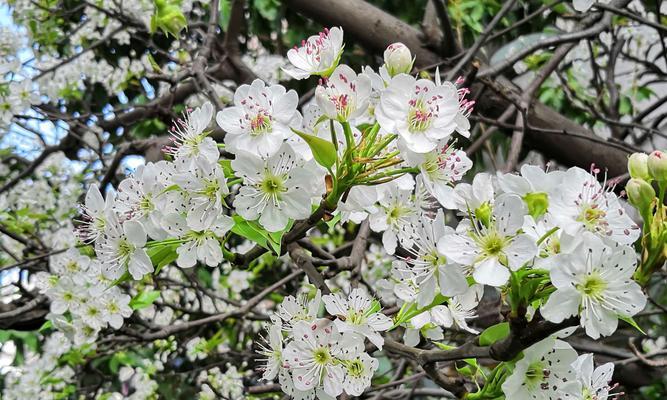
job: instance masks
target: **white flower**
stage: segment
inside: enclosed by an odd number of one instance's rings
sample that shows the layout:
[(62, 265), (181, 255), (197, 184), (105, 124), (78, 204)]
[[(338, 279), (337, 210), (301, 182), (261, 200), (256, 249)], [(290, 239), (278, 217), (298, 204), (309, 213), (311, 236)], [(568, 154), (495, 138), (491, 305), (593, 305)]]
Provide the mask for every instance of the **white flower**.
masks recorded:
[(92, 184), (87, 191), (85, 199), (85, 205), (81, 205), (82, 211), (82, 223), (78, 228), (78, 234), (81, 240), (87, 243), (93, 242), (103, 235), (106, 225), (107, 213), (111, 211), (113, 207), (114, 198), (113, 193), (108, 193), (105, 201), (101, 194), (99, 188), (96, 184)]
[(452, 134), (456, 128), (455, 119), (458, 112), (458, 96), (456, 87), (452, 84), (447, 82), (441, 86), (437, 86), (431, 81), (424, 79), (417, 79), (409, 75), (399, 74), (391, 80), (386, 90), (382, 93), (380, 103), (375, 111), (375, 115), (382, 128), (388, 132), (398, 134), (402, 142), (412, 151), (419, 153), (424, 153), (434, 150), (440, 141)]
[(201, 337), (196, 337), (186, 342), (186, 355), (190, 361), (194, 361), (206, 358), (208, 355), (206, 348), (206, 344), (207, 344), (205, 339)]
[[(190, 170), (174, 175), (172, 181), (178, 185), (186, 193), (189, 198), (187, 206), (187, 224), (191, 229), (199, 231), (208, 229), (222, 213), (223, 209), (225, 197), (230, 193), (227, 184), (222, 168), (216, 164), (208, 164), (204, 162), (197, 161)], [(180, 212), (184, 207), (177, 200), (176, 203), (171, 203), (167, 206), (170, 211)]]
[(361, 289), (353, 289), (350, 293), (348, 299), (343, 298), (340, 294), (336, 293), (323, 296), (322, 299), (328, 313), (338, 317), (334, 321), (335, 325), (341, 333), (350, 332), (354, 332), (366, 337), (377, 347), (381, 350), (384, 343), (384, 340), (378, 332), (388, 330), (393, 324), (390, 318), (375, 309), (373, 300)]
[(315, 296), (312, 300), (308, 300), (307, 294), (302, 294), (296, 297), (292, 296), (286, 296), (276, 310), (276, 315), (284, 322), (283, 329), (290, 331), (293, 325), (300, 321), (311, 321), (316, 318), (321, 304), (321, 294), (318, 289)]
[(78, 285), (83, 285), (86, 281), (86, 272), (91, 262), (90, 258), (81, 254), (77, 248), (70, 248), (69, 250), (61, 255), (56, 255), (52, 257), (52, 271), (58, 275), (67, 275)]
[(506, 283), (510, 275), (510, 270), (516, 271), (537, 254), (537, 247), (534, 241), (528, 236), (519, 232), (522, 226), (526, 209), (521, 199), (514, 195), (503, 195), (497, 199), (492, 215), (487, 225), (473, 218), (467, 231), (445, 236), (438, 243), (438, 248), (445, 256), (462, 265), (471, 267), (473, 276), (476, 282), (492, 286), (500, 286)]
[(592, 232), (604, 238), (606, 237), (621, 244), (632, 244), (637, 240), (641, 232), (640, 228), (632, 220), (627, 214), (614, 193), (608, 190), (597, 181), (596, 177), (576, 166), (568, 170), (563, 177), (563, 183), (560, 187), (561, 195), (555, 198), (551, 210), (555, 219), (565, 232), (576, 237), (586, 231)]
[(345, 368), (345, 378), (343, 384), (343, 389), (348, 395), (355, 396), (361, 396), (364, 391), (371, 386), (371, 381), (375, 371), (379, 368), (379, 361), (364, 352), (359, 355), (349, 359), (343, 358), (343, 364)]
[(251, 273), (248, 271), (239, 270), (235, 269), (236, 270), (232, 270), (227, 278), (227, 283), (232, 291), (235, 293), (239, 293), (246, 289), (250, 287), (249, 282), (250, 276), (251, 278)]
[(338, 358), (349, 359), (363, 350), (363, 343), (359, 340), (359, 336), (352, 334), (342, 335), (330, 321), (324, 320), (310, 323), (303, 321), (296, 323), (292, 331), (294, 339), (287, 344), (283, 353), (283, 364), (290, 370), (295, 388), (301, 391), (305, 391), (314, 389), (321, 390), (328, 395), (335, 397), (343, 393), (344, 370)]
[(76, 307), (73, 313), (82, 319), (85, 325), (99, 329), (106, 326), (106, 322), (104, 318), (104, 306), (99, 298), (88, 298), (77, 307)]
[(247, 220), (255, 220), (259, 217), (259, 223), (267, 230), (271, 232), (280, 231), (287, 226), (289, 219), (300, 219), (308, 217), (311, 212), (312, 198), (319, 191), (318, 178), (319, 174), (318, 169), (312, 162), (305, 165), (297, 158), (289, 145), (283, 144), (275, 154), (267, 159), (263, 159), (247, 152), (239, 152), (231, 164), (239, 177), (243, 178), (244, 183), (234, 201), (234, 206), (238, 214)]
[(487, 173), (479, 173), (474, 176), (472, 184), (464, 183), (457, 184), (454, 189), (455, 197), (455, 208), (467, 215), (470, 212), (483, 219), (488, 218), (488, 215), (484, 216), (479, 214), (486, 214), (490, 212), (490, 207), (494, 204), (495, 196), (494, 180), (493, 176)]
[(369, 77), (362, 73), (358, 75), (347, 65), (340, 65), (333, 72), (329, 78), (323, 80), (317, 87), (315, 93), (315, 97), (318, 105), (329, 118), (342, 122), (352, 120), (363, 114), (368, 106), (369, 97), (371, 92), (371, 82)]
[(221, 128), (226, 131), (225, 142), (229, 151), (233, 153), (244, 151), (260, 156), (270, 156), (276, 153), (283, 141), (294, 134), (289, 126), (299, 126), (301, 117), (296, 109), (298, 102), (298, 94), (293, 90), (287, 91), (283, 86), (279, 85), (266, 86), (264, 82), (258, 79), (250, 85), (241, 85), (234, 94), (234, 106), (225, 108), (217, 114), (216, 121)]
[(312, 75), (318, 75), (327, 76), (330, 72), (338, 63), (343, 47), (343, 30), (338, 27), (333, 27), (310, 37), (301, 43), (301, 47), (295, 47), (287, 52), (287, 57), (292, 65), (283, 67), (284, 72), (296, 79), (305, 79)]
[(127, 270), (135, 280), (141, 279), (144, 275), (153, 271), (154, 269), (150, 259), (143, 247), (146, 243), (146, 234), (144, 228), (139, 222), (131, 220), (125, 222), (121, 225), (117, 220), (111, 219), (107, 225), (106, 235), (96, 243), (96, 253), (103, 266), (106, 275), (111, 279), (119, 279)]
[(446, 225), (443, 211), (439, 209), (434, 220), (424, 215), (413, 220), (414, 226), (406, 227), (402, 235), (402, 239), (407, 237), (407, 240), (402, 240), (403, 248), (410, 254), (400, 263), (395, 264), (397, 268), (403, 268), (413, 276), (416, 284), (417, 295), (416, 299), (419, 307), (425, 307), (431, 304), (437, 292), (449, 297), (463, 293), (469, 288), (464, 274), (460, 266), (447, 259), (437, 248), (438, 241), (444, 236), (454, 234), (454, 230)]
[(523, 351), (523, 358), (516, 363), (514, 370), (502, 385), (502, 390), (507, 399), (518, 400), (532, 400), (536, 399), (553, 400), (567, 398), (566, 394), (572, 397), (580, 388), (571, 365), (577, 358), (577, 354), (570, 345), (565, 342), (550, 337), (529, 347)]
[(463, 294), (451, 297), (447, 302), (446, 310), (442, 310), (441, 320), (445, 322), (444, 327), (449, 327), (454, 326), (461, 329), (475, 334), (479, 332), (469, 327), (466, 320), (474, 318), (477, 316), (474, 311), (482, 297), (484, 292), (483, 285), (473, 285)]
[(534, 267), (538, 269), (544, 269), (549, 270), (558, 263), (558, 254), (569, 253), (574, 250), (579, 243), (580, 239), (567, 234), (555, 224), (552, 214), (547, 214), (536, 221), (530, 216), (525, 216), (522, 230), (538, 244), (538, 257), (535, 258)]
[(616, 330), (619, 316), (630, 317), (643, 309), (646, 303), (646, 298), (638, 284), (631, 279), (636, 267), (636, 253), (631, 247), (623, 245), (612, 247), (607, 246), (596, 236), (587, 232), (582, 235), (582, 241), (575, 251), (559, 258), (558, 267), (550, 270), (551, 283), (557, 288), (541, 308), (542, 315), (549, 321), (560, 322), (571, 316), (581, 315), (580, 324), (585, 328), (587, 335), (595, 339), (610, 335)]
[(184, 165), (187, 169), (193, 162), (202, 161), (211, 164), (216, 163), (219, 157), (219, 152), (216, 142), (208, 136), (208, 132), (205, 131), (210, 123), (214, 109), (210, 102), (206, 102), (202, 106), (197, 108), (193, 111), (186, 111), (182, 119), (178, 119), (172, 127), (171, 132), (173, 138), (174, 146), (167, 148), (167, 152), (174, 155), (176, 164)]
[(593, 354), (585, 354), (578, 357), (572, 365), (572, 367), (576, 373), (578, 379), (582, 386), (581, 393), (574, 397), (578, 400), (606, 400), (610, 398), (616, 398), (617, 395), (609, 394), (612, 388), (609, 384), (612, 378), (614, 369), (614, 364), (610, 362), (603, 364), (596, 368), (594, 367)]
[(77, 293), (78, 291), (71, 278), (65, 277), (61, 277), (58, 281), (57, 285), (47, 291), (47, 295), (51, 301), (50, 307), (50, 311), (55, 314), (63, 314), (67, 311), (76, 307), (81, 301), (79, 296)]
[(122, 293), (118, 287), (111, 287), (105, 294), (102, 299), (103, 311), (103, 318), (113, 329), (120, 329), (123, 323), (124, 319), (130, 317), (132, 314), (132, 310), (129, 305), (131, 299), (129, 295)]
[(164, 180), (160, 179), (160, 175), (164, 173), (163, 168), (167, 163), (163, 161), (158, 164), (151, 163), (138, 167), (136, 172), (132, 177), (125, 179), (119, 184), (117, 198), (115, 204), (115, 209), (123, 218), (135, 220), (140, 222), (148, 235), (155, 240), (161, 240), (166, 238), (166, 234), (160, 226), (160, 222), (162, 215), (160, 209), (162, 204), (157, 201), (165, 189)]
[(223, 255), (219, 239), (227, 233), (234, 225), (234, 221), (231, 217), (221, 214), (202, 229), (193, 229), (187, 222), (183, 216), (177, 213), (170, 213), (163, 218), (163, 227), (171, 234), (179, 238), (183, 241), (176, 250), (178, 256), (176, 260), (177, 265), (182, 268), (189, 268), (194, 267), (197, 261), (202, 261), (207, 265), (213, 267), (219, 265), (223, 259)]
[(74, 335), (73, 340), (74, 344), (78, 347), (84, 344), (88, 344), (93, 343), (96, 341), (100, 329), (99, 327), (87, 325), (82, 319), (76, 319), (73, 321)]
[[(467, 171), (471, 169), (473, 164), (464, 151), (457, 149), (446, 143), (442, 143), (432, 151), (424, 154), (419, 154), (416, 164), (419, 168), (425, 187), (431, 195), (435, 197), (442, 206), (448, 209), (456, 209), (456, 196), (454, 192), (453, 184), (461, 179)], [(412, 157), (414, 160), (414, 152)]]
[(265, 339), (266, 345), (259, 343), (260, 348), (259, 353), (267, 358), (264, 361), (265, 365), (262, 366), (263, 371), (262, 379), (269, 381), (273, 381), (282, 368), (282, 360), (283, 340), (281, 323), (278, 319), (270, 325), (268, 329), (268, 340)]
[(528, 208), (529, 214), (536, 218), (542, 216), (548, 209), (553, 200), (553, 198), (560, 194), (560, 186), (565, 173), (562, 171), (557, 171), (545, 172), (542, 168), (526, 164), (521, 167), (521, 175), (509, 173), (503, 174), (498, 172), (498, 186), (506, 193), (512, 193), (518, 195), (524, 199)]
[(417, 207), (412, 199), (412, 190), (403, 190), (393, 181), (386, 184), (387, 189), (379, 200), (379, 206), (376, 212), (371, 215), (369, 220), (371, 229), (376, 232), (383, 232), (382, 241), (385, 248), (388, 253), (393, 255), (396, 249), (398, 242), (398, 234), (403, 231), (404, 227), (411, 224), (411, 220), (418, 215)]

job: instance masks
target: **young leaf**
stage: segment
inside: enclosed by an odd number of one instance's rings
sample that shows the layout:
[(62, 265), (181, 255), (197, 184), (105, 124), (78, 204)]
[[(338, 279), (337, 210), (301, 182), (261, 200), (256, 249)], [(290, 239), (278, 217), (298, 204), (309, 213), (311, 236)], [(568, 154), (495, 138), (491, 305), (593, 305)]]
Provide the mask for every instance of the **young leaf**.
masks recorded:
[(321, 165), (329, 170), (335, 164), (337, 157), (337, 153), (334, 145), (330, 142), (321, 138), (301, 132), (295, 129), (291, 129), (308, 144), (313, 154), (314, 159)]
[(140, 293), (130, 300), (129, 306), (134, 310), (137, 310), (149, 307), (154, 302), (155, 302), (160, 295), (160, 291), (154, 290), (150, 290), (148, 291), (144, 291)]
[(618, 318), (624, 321), (636, 329), (643, 334), (646, 335), (645, 331), (641, 328), (633, 318), (629, 316), (619, 315), (618, 314)]
[(486, 329), (482, 332), (479, 338), (479, 346), (489, 346), (498, 341), (503, 339), (509, 335), (509, 324), (506, 322), (501, 322)]

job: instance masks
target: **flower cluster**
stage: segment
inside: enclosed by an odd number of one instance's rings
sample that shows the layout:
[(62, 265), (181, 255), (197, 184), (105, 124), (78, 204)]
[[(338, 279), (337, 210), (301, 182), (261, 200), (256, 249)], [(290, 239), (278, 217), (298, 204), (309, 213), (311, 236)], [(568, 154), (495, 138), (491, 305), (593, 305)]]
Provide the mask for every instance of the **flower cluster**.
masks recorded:
[(37, 286), (50, 300), (50, 313), (48, 317), (56, 327), (67, 334), (69, 339), (77, 346), (93, 343), (97, 338), (99, 331), (109, 325), (114, 329), (120, 329), (124, 320), (132, 314), (132, 310), (129, 305), (130, 301), (130, 296), (126, 294), (117, 286), (110, 287), (111, 281), (104, 276), (101, 265), (98, 261), (80, 253), (78, 249), (72, 247), (66, 253), (51, 256), (52, 273), (40, 272), (35, 275)]
[[(335, 398), (344, 392), (352, 396), (359, 396), (369, 387), (374, 373), (380, 364), (365, 351), (364, 342), (365, 338), (381, 350), (385, 339), (378, 333), (388, 329), (393, 325), (390, 318), (379, 312), (379, 304), (359, 289), (353, 289), (347, 297), (337, 293), (321, 296), (318, 290), (314, 298), (309, 300), (306, 295), (296, 298), (292, 296), (286, 297), (278, 308), (268, 329), (268, 338), (261, 353), (266, 356), (263, 378), (272, 381), (277, 375), (284, 392), (295, 398), (313, 398), (330, 399)], [(323, 301), (330, 318), (319, 318), (318, 315)]]

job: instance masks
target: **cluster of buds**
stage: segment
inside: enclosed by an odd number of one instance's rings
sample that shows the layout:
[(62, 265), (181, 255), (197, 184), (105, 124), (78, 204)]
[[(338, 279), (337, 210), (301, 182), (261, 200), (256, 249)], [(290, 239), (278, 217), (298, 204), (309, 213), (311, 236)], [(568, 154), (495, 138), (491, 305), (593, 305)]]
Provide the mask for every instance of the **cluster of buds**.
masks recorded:
[(630, 156), (628, 162), (628, 168), (631, 178), (625, 188), (629, 201), (640, 213), (644, 223), (642, 266), (637, 270), (636, 278), (641, 284), (649, 279), (654, 269), (659, 267), (664, 263), (667, 253), (667, 209), (664, 205), (664, 199), (667, 188), (667, 153), (657, 150), (650, 154), (640, 153), (635, 153)]

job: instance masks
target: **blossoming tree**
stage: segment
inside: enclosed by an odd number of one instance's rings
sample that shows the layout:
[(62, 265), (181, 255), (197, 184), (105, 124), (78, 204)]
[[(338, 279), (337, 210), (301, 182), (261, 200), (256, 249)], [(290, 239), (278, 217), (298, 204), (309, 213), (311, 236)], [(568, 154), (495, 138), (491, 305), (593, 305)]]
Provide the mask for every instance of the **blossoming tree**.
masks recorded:
[(12, 0), (0, 8), (0, 205), (0, 366), (2, 399), (328, 399), (371, 398), (566, 399), (665, 398), (665, 340), (667, 229), (667, 156), (665, 148), (666, 4), (634, 1), (416, 1), (310, 1), (174, 0), (92, 1)]

